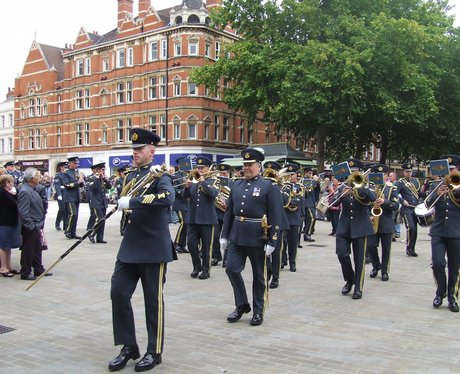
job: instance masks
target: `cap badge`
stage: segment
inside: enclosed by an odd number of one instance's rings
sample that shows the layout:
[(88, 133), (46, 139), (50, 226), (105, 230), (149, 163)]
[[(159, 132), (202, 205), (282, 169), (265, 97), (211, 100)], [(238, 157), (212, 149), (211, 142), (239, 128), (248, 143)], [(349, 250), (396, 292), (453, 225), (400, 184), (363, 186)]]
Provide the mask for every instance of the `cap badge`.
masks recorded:
[(349, 164), (350, 167), (353, 167), (354, 165), (354, 161), (350, 161)]
[(132, 141), (137, 141), (138, 139), (138, 135), (135, 131), (135, 133), (133, 133), (132, 137)]
[(250, 152), (246, 153), (244, 157), (245, 159), (249, 159), (250, 157), (250, 153), (248, 153)]

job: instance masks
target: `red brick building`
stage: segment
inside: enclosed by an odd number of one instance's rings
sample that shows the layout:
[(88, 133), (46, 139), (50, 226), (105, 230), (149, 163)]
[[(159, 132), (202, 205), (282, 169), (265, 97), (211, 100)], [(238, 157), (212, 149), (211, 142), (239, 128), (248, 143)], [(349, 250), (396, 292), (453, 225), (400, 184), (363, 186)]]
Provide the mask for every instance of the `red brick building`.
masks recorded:
[[(231, 29), (219, 30), (209, 27), (209, 10), (219, 5), (220, 0), (184, 0), (181, 5), (157, 11), (148, 0), (139, 0), (138, 16), (133, 16), (133, 0), (118, 0), (117, 27), (103, 35), (80, 29), (74, 45), (60, 48), (33, 42), (21, 75), (15, 82), (15, 153), (18, 160), (47, 164), (54, 173), (56, 162), (77, 154), (81, 159), (81, 168), (86, 168), (93, 162), (105, 161), (112, 168), (129, 161), (131, 153), (128, 132), (131, 127), (144, 127), (156, 131), (162, 138), (161, 147), (157, 150), (156, 163), (175, 164), (176, 159), (185, 155), (203, 154), (219, 161), (251, 143), (268, 143), (288, 141), (286, 135), (274, 133), (274, 126), (259, 124), (249, 127), (244, 117), (223, 104), (220, 93), (214, 94), (202, 86), (197, 86), (188, 76), (194, 67), (213, 62), (220, 57), (225, 44), (238, 39)], [(289, 138), (291, 145), (297, 146), (295, 139)], [(221, 88), (229, 83), (222, 79)]]

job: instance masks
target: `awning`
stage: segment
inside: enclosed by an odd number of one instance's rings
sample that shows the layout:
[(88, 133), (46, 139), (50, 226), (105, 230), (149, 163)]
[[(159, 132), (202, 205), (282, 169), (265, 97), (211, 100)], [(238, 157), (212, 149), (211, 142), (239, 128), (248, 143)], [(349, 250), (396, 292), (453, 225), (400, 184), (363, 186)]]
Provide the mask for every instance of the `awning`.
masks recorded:
[[(278, 156), (267, 156), (264, 161), (264, 163), (268, 161), (275, 161), (281, 163), (279, 164), (283, 164), (287, 162), (292, 162), (297, 163), (304, 167), (316, 167), (317, 165), (316, 161), (312, 160), (303, 160), (286, 158)], [(242, 166), (243, 164), (243, 159), (240, 157), (236, 158), (225, 158), (221, 160), (221, 163), (224, 163), (229, 165), (233, 167), (238, 166)]]

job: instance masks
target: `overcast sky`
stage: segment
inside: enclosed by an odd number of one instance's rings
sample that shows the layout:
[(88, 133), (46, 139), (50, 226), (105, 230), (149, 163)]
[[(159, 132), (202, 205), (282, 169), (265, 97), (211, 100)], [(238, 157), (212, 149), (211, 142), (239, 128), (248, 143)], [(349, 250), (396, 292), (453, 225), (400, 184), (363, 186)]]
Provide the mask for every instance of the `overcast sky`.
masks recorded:
[[(84, 27), (88, 32), (97, 31), (102, 35), (116, 27), (117, 21), (117, 0), (1, 0), (0, 26), (0, 103), (4, 100), (8, 87), (14, 87), (14, 80), (21, 72), (33, 40), (37, 40), (39, 43), (62, 47), (66, 44), (74, 44), (77, 35), (80, 27)], [(160, 10), (175, 5), (181, 4), (182, 0), (151, 0), (151, 4), (155, 9)], [(450, 0), (450, 4), (457, 6), (454, 11), (457, 15), (456, 25), (460, 25), (460, 0)], [(134, 1), (134, 14), (137, 15), (137, 8), (138, 0)]]

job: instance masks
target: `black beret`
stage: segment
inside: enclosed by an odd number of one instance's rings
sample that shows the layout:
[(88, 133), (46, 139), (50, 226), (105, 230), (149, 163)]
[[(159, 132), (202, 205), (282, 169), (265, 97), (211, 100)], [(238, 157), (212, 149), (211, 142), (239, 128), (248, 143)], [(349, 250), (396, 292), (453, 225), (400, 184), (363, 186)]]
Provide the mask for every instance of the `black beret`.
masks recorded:
[(241, 155), (243, 159), (243, 163), (246, 162), (260, 162), (264, 160), (265, 158), (264, 154), (260, 151), (256, 149), (252, 148), (247, 148), (241, 151)]
[(79, 161), (79, 160), (78, 156), (72, 156), (74, 157), (69, 157), (68, 160), (68, 162), (73, 162), (78, 163)]
[(199, 166), (210, 166), (212, 165), (212, 161), (206, 157), (202, 156), (198, 156), (196, 159), (196, 165)]
[(405, 170), (412, 170), (413, 168), (413, 164), (409, 163), (403, 163), (401, 166), (402, 169)]
[(156, 146), (161, 140), (159, 136), (155, 133), (145, 129), (141, 128), (132, 128), (130, 131), (130, 138), (132, 143), (131, 148), (141, 148), (146, 145), (150, 144)]
[(376, 164), (372, 166), (371, 171), (374, 173), (387, 173), (389, 169), (387, 165), (383, 164)]
[(227, 164), (222, 163), (218, 165), (218, 170), (221, 171), (229, 171), (231, 167), (231, 166)]
[(460, 167), (460, 156), (456, 155), (444, 155), (440, 157), (442, 158), (440, 159), (447, 159), (449, 163), (449, 167)]
[(350, 168), (364, 169), (364, 165), (362, 161), (358, 159), (354, 158), (351, 158), (347, 160), (347, 162)]
[(263, 166), (266, 169), (272, 169), (276, 171), (282, 170), (281, 169), (282, 167), (278, 162), (274, 161), (268, 161), (264, 163)]

